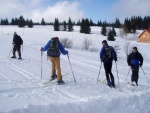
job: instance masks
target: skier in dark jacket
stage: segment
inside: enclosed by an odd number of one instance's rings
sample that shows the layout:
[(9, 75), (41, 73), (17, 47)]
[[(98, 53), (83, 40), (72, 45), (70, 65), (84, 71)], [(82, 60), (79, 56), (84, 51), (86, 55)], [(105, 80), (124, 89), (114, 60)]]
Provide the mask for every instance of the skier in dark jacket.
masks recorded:
[(61, 73), (60, 64), (60, 52), (64, 55), (68, 54), (68, 51), (64, 49), (63, 45), (61, 44), (58, 37), (54, 37), (49, 41), (48, 42), (44, 47), (45, 48), (41, 47), (41, 51), (46, 51), (47, 49), (47, 54), (52, 64), (51, 76), (51, 80), (54, 80), (56, 76), (55, 74), (55, 70), (56, 68), (57, 76), (57, 82), (58, 86), (60, 84), (64, 84), (64, 80), (63, 82)]
[(13, 56), (10, 58), (16, 58), (15, 52), (17, 51), (19, 56), (18, 60), (19, 59), (22, 59), (21, 54), (21, 46), (23, 43), (23, 42), (22, 38), (18, 35), (16, 34), (18, 33), (14, 32), (13, 43), (12, 42), (13, 46)]
[(108, 46), (108, 45), (106, 40), (105, 40), (101, 42), (103, 43), (102, 44), (103, 46), (100, 52), (100, 58), (103, 63), (104, 63), (104, 67), (106, 75), (107, 85), (111, 87), (115, 87), (115, 82), (114, 77), (111, 71), (112, 67), (112, 62), (113, 60), (117, 61), (117, 55), (113, 48), (114, 47)]
[(138, 76), (139, 70), (139, 65), (141, 67), (143, 64), (143, 55), (142, 57), (141, 53), (138, 52), (137, 47), (133, 47), (132, 53), (129, 54), (127, 60), (128, 65), (131, 66), (132, 72), (131, 80), (133, 86), (135, 84), (132, 82), (135, 82), (138, 87), (138, 82), (139, 74)]

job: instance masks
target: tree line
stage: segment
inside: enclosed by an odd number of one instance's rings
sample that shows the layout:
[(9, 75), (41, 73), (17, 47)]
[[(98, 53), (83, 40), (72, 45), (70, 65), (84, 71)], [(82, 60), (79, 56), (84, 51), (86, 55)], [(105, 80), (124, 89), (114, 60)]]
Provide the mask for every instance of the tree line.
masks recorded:
[(137, 31), (135, 30), (140, 30), (149, 29), (150, 27), (150, 16), (146, 16), (143, 18), (140, 16), (133, 16), (130, 18), (125, 18), (123, 25), (117, 17), (115, 21), (116, 22), (109, 23), (105, 21), (102, 22), (101, 20), (96, 23), (93, 22), (92, 19), (88, 19), (88, 18), (85, 19), (83, 18), (77, 22), (72, 21), (70, 17), (69, 18), (67, 22), (66, 21), (60, 22), (58, 18), (55, 18), (54, 22), (45, 22), (44, 18), (43, 17), (40, 23), (35, 23), (30, 19), (25, 20), (23, 16), (18, 17), (20, 18), (12, 18), (11, 22), (9, 22), (7, 18), (5, 19), (1, 19), (0, 24), (1, 25), (18, 25), (18, 27), (22, 27), (29, 26), (27, 27), (31, 28), (35, 25), (53, 25), (54, 29), (54, 31), (71, 31), (75, 30), (73, 28), (74, 25), (79, 26), (80, 26), (80, 33), (90, 34), (91, 32), (91, 26), (96, 26), (101, 27), (101, 29), (100, 33), (105, 36), (107, 36), (108, 40), (110, 40), (114, 41), (115, 39), (116, 33), (115, 28), (122, 28), (125, 33), (134, 33)]

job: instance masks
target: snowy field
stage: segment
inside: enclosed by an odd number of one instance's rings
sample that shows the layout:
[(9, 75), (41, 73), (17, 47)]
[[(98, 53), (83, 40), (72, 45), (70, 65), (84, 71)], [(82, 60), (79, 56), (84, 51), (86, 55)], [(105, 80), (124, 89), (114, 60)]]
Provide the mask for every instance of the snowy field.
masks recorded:
[[(116, 42), (108, 42), (109, 45), (113, 46), (117, 44), (121, 49), (118, 54), (119, 58), (118, 59), (117, 66), (119, 78), (120, 85), (118, 84), (118, 80), (117, 76), (116, 65), (114, 61), (112, 71), (114, 75), (117, 89), (112, 89), (102, 83), (97, 83), (97, 79), (100, 67), (99, 52), (102, 46), (101, 41), (107, 38), (100, 34), (101, 27), (92, 27), (92, 34), (79, 34), (79, 27), (75, 26), (73, 32), (67, 32), (61, 31), (57, 32), (53, 31), (53, 26), (35, 26), (32, 29), (28, 28), (19, 28), (16, 26), (0, 26), (0, 113), (150, 113), (150, 83), (147, 81), (150, 80), (150, 60), (149, 56), (150, 50), (150, 45), (142, 43), (137, 42), (137, 36), (143, 31), (137, 31), (137, 34), (131, 34), (127, 35), (126, 39), (121, 39), (119, 33), (120, 29), (116, 29), (117, 33)], [(67, 38), (73, 42), (73, 47), (67, 50), (69, 51), (69, 55), (72, 67), (77, 83), (75, 85), (69, 62), (67, 56), (61, 55), (61, 68), (63, 79), (66, 83), (65, 85), (55, 85), (55, 82), (48, 84), (44, 84), (44, 82), (49, 80), (50, 76), (51, 64), (49, 60), (47, 61), (46, 51), (43, 55), (42, 60), (42, 69), (43, 71), (41, 80), (41, 58), (40, 47), (45, 45), (53, 36), (58, 36), (60, 39)], [(144, 59), (143, 68), (145, 72), (146, 77), (140, 68), (139, 75), (139, 87), (130, 86), (127, 82), (130, 82), (131, 74), (131, 70), (128, 77), (128, 73), (130, 68), (127, 64), (126, 57), (124, 50), (124, 46), (126, 41), (130, 42), (132, 46), (137, 46), (140, 53), (143, 55)], [(15, 30), (24, 40), (22, 55), (23, 60), (11, 59), (12, 53), (10, 54), (12, 46), (13, 33)], [(95, 52), (85, 51), (82, 50), (83, 40), (86, 38), (92, 40), (92, 47), (98, 49)], [(100, 75), (99, 79), (105, 82), (105, 74), (103, 66), (102, 66)]]

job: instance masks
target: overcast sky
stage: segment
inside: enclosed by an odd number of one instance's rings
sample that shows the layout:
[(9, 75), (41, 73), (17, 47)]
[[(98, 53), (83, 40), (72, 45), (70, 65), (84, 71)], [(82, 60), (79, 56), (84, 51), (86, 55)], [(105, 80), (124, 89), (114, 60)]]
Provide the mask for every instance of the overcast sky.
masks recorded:
[(86, 18), (90, 18), (95, 22), (96, 22), (101, 19), (102, 21), (106, 20), (108, 22), (114, 22), (117, 16), (120, 20), (122, 23), (126, 17), (130, 17), (134, 15), (137, 16), (146, 16), (150, 15), (150, 0), (0, 0), (0, 18), (4, 19), (6, 18), (11, 19), (16, 17), (18, 18), (21, 14), (26, 19), (31, 19), (35, 22), (41, 22), (41, 21), (43, 17), (46, 22), (53, 22), (55, 18), (59, 18), (60, 22), (65, 20), (68, 21), (69, 16), (74, 21), (78, 21), (79, 19)]

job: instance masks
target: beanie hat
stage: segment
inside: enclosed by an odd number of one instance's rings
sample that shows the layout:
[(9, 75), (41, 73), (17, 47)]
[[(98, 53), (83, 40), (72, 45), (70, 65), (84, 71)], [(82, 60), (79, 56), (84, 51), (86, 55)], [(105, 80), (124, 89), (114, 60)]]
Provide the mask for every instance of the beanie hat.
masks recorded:
[(133, 49), (137, 51), (137, 47), (133, 47)]
[(106, 40), (103, 40), (102, 43), (106, 43), (104, 44), (108, 45)]

